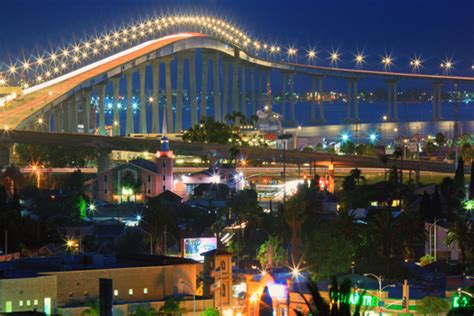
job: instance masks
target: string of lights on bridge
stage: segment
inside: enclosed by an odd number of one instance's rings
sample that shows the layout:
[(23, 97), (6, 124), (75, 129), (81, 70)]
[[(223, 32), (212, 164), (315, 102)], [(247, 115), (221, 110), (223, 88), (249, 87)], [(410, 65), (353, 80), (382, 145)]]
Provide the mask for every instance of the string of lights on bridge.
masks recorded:
[[(192, 28), (185, 31), (197, 31), (221, 39), (238, 47), (251, 54), (269, 59), (274, 59), (286, 57), (288, 62), (297, 62), (299, 57), (305, 57), (308, 64), (314, 65), (316, 61), (326, 59), (322, 53), (313, 49), (301, 50), (294, 47), (283, 47), (263, 41), (251, 37), (244, 31), (232, 24), (220, 18), (204, 16), (187, 16), (170, 16), (151, 18), (91, 37), (42, 54), (8, 64), (0, 65), (0, 85), (16, 85), (25, 88), (52, 79), (77, 68), (89, 62), (95, 61), (117, 51), (152, 38), (156, 38), (156, 34), (165, 35), (179, 28)], [(341, 54), (337, 49), (328, 52), (327, 58), (332, 66), (337, 68), (342, 59)], [(354, 68), (361, 69), (367, 64), (366, 57), (363, 52), (358, 52), (353, 56)], [(415, 56), (408, 62), (413, 72), (417, 73), (423, 68), (423, 61), (420, 56)], [(394, 64), (394, 59), (391, 54), (386, 54), (380, 58), (384, 70), (388, 71)], [(447, 58), (439, 65), (447, 76), (454, 68), (453, 59)]]

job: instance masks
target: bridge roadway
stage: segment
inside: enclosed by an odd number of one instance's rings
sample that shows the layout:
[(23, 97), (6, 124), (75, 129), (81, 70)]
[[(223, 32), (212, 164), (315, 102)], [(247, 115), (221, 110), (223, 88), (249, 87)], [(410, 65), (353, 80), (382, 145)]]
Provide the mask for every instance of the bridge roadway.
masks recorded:
[[(0, 146), (17, 143), (28, 144), (56, 145), (74, 147), (79, 149), (84, 148), (93, 148), (104, 151), (120, 150), (142, 152), (154, 152), (160, 149), (161, 145), (159, 141), (155, 140), (124, 137), (118, 136), (114, 137), (108, 136), (38, 132), (13, 130), (0, 130)], [(454, 174), (454, 165), (440, 162), (417, 160), (400, 160), (390, 159), (385, 167), (378, 157), (356, 156), (347, 156), (316, 152), (303, 152), (292, 150), (286, 150), (286, 162), (290, 164), (301, 164), (313, 162), (317, 166), (328, 168), (331, 164), (335, 167), (382, 168), (394, 166), (404, 170), (424, 171), (450, 174)], [(173, 151), (179, 155), (202, 156), (216, 155), (227, 158), (231, 145), (189, 143), (185, 142), (170, 141), (170, 145)], [(255, 147), (243, 147), (239, 149), (244, 158), (253, 161), (284, 162), (284, 150)], [(465, 166), (465, 173), (470, 174), (470, 166)]]
[(97, 84), (104, 84), (110, 79), (139, 64), (148, 62), (154, 58), (159, 58), (189, 49), (203, 48), (218, 51), (233, 57), (237, 57), (243, 61), (265, 68), (289, 72), (296, 72), (314, 76), (326, 76), (348, 78), (379, 77), (387, 80), (410, 79), (422, 79), (437, 82), (446, 82), (450, 81), (474, 83), (474, 77), (465, 77), (430, 75), (361, 70), (336, 68), (279, 62), (275, 62), (254, 57), (224, 42), (200, 33), (179, 33), (146, 42), (56, 78), (23, 90), (23, 97), (3, 105), (4, 109), (0, 111), (0, 128), (24, 129), (27, 124), (34, 124), (35, 117), (63, 101), (81, 89), (90, 89)]

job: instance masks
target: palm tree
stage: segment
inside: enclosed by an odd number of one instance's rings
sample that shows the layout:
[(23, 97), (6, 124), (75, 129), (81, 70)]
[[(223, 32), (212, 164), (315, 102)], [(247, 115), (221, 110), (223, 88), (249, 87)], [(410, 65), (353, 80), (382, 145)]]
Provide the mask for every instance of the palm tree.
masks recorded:
[(294, 264), (298, 264), (301, 258), (303, 249), (301, 237), (301, 227), (304, 222), (306, 218), (306, 213), (307, 201), (305, 200), (302, 192), (304, 189), (300, 186), (297, 192), (287, 200), (284, 206), (285, 214), (285, 219), (290, 228), (291, 234), (290, 240), (291, 248), (291, 256)]
[(379, 158), (384, 167), (384, 181), (386, 181), (387, 172), (386, 170), (387, 164), (389, 160), (389, 156), (385, 154), (384, 154), (379, 157), (381, 158)]
[(474, 241), (474, 231), (473, 226), (471, 222), (466, 220), (461, 216), (457, 215), (448, 231), (448, 235), (445, 243), (449, 246), (457, 243), (461, 253), (461, 260), (464, 264), (468, 262), (467, 252), (472, 250), (473, 245)]

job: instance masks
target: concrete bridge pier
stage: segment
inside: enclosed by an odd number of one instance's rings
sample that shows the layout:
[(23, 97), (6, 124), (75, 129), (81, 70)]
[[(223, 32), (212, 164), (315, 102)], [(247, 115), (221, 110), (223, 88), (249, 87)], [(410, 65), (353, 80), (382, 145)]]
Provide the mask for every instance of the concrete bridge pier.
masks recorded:
[(397, 90), (397, 80), (388, 80), (387, 83), (387, 109), (386, 114), (389, 119), (396, 122), (399, 120), (398, 113), (398, 102), (397, 97), (398, 99)]
[(61, 132), (62, 129), (60, 125), (61, 125), (60, 116), (60, 110), (59, 106), (56, 106), (53, 110), (53, 115), (54, 127), (54, 131), (57, 132)]
[(153, 101), (151, 102), (152, 110), (152, 120), (151, 133), (157, 134), (159, 131), (159, 99), (160, 77), (160, 62), (158, 59), (154, 59), (151, 63), (152, 74), (153, 86), (153, 90), (152, 95)]
[(110, 169), (110, 151), (108, 150), (99, 150), (98, 154), (97, 163), (97, 168), (98, 174), (102, 173)]
[(286, 121), (286, 114), (287, 112), (286, 107), (287, 103), (286, 90), (288, 82), (288, 77), (287, 73), (283, 72), (281, 72), (282, 81), (281, 96), (281, 113), (285, 118)]
[(224, 67), (223, 76), (223, 93), (222, 112), (223, 122), (227, 122), (227, 116), (229, 113), (228, 109), (229, 97), (228, 92), (229, 94), (229, 70), (230, 64), (228, 59), (224, 57), (223, 60), (223, 69)]
[(434, 82), (432, 85), (433, 90), (432, 97), (432, 119), (435, 120), (440, 120), (442, 119), (441, 98), (441, 91), (442, 83), (438, 82)]
[[(241, 103), (240, 112), (247, 117), (248, 116), (246, 88), (247, 84), (246, 83), (247, 72), (247, 68), (245, 64), (243, 62), (241, 65)], [(256, 113), (251, 113), (252, 116)]]
[(90, 128), (91, 124), (90, 125), (91, 119), (91, 89), (84, 89), (82, 92), (81, 97), (82, 99), (81, 104), (82, 102), (83, 115), (82, 119), (83, 125), (83, 133), (87, 134), (90, 132)]
[(268, 90), (272, 91), (271, 90), (271, 77), (270, 70), (266, 70), (265, 73), (266, 82), (265, 87), (265, 92), (267, 93), (266, 98), (266, 100), (265, 104), (268, 105), (268, 111), (273, 111), (273, 103), (271, 99), (271, 95), (269, 93), (268, 95)]
[(257, 109), (260, 108), (262, 108), (264, 106), (263, 97), (263, 76), (264, 76), (262, 68), (259, 68), (258, 75), (258, 86), (257, 105)]
[(60, 107), (61, 111), (61, 119), (62, 125), (61, 123), (62, 131), (68, 134), (69, 130), (68, 109), (68, 105), (67, 100), (65, 100), (61, 103)]
[(4, 169), (9, 166), (10, 166), (10, 149), (11, 145), (7, 144), (0, 144), (0, 170)]
[(189, 53), (188, 57), (189, 67), (189, 86), (190, 92), (189, 90), (190, 95), (191, 121), (191, 126), (195, 126), (198, 122), (197, 101), (197, 89), (196, 84), (197, 80), (196, 73), (196, 54), (194, 50)]
[(99, 84), (97, 88), (98, 88), (99, 108), (99, 134), (102, 135), (106, 135), (105, 124), (105, 95), (106, 83), (102, 83), (104, 84)]
[(289, 90), (290, 96), (289, 94), (290, 108), (290, 123), (291, 125), (295, 125), (296, 123), (296, 99), (294, 93), (294, 74), (292, 73), (290, 74), (289, 75)]
[(114, 104), (113, 115), (113, 121), (112, 136), (116, 136), (120, 135), (120, 120), (118, 104), (119, 102), (119, 91), (120, 77), (116, 77), (112, 78), (112, 83)]
[(257, 109), (256, 104), (256, 100), (255, 81), (255, 76), (256, 72), (255, 71), (255, 66), (251, 66), (250, 71), (250, 84), (251, 102), (251, 111), (252, 115), (256, 113)]
[(182, 129), (182, 125), (183, 101), (184, 79), (184, 61), (187, 56), (181, 53), (176, 54), (177, 66), (177, 70), (176, 93), (176, 112), (175, 126), (174, 128), (176, 132)]
[(207, 103), (208, 83), (208, 79), (209, 73), (208, 75), (209, 63), (209, 57), (210, 57), (207, 52), (203, 52), (202, 55), (202, 71), (201, 76), (202, 74), (201, 81), (201, 93), (200, 114), (200, 118), (202, 119), (206, 117), (207, 115)]
[(319, 96), (319, 102), (318, 100), (319, 105), (320, 115), (320, 119), (321, 123), (325, 121), (324, 107), (323, 92), (323, 77), (320, 77), (319, 80), (318, 92)]
[(166, 108), (167, 116), (167, 125), (168, 131), (172, 132), (176, 131), (174, 129), (174, 125), (172, 103), (172, 91), (171, 68), (171, 63), (174, 59), (174, 56), (171, 57), (163, 58), (163, 62), (165, 63), (165, 79), (166, 93), (166, 97), (167, 103), (166, 104), (167, 110)]
[[(238, 60), (234, 58), (232, 65), (232, 112), (239, 112), (239, 106), (240, 108), (239, 101), (239, 92), (238, 94), (239, 81)], [(237, 124), (240, 122), (236, 122)]]
[(70, 113), (69, 117), (70, 121), (70, 131), (74, 133), (77, 133), (78, 129), (78, 112), (77, 99), (77, 95), (75, 94), (73, 94), (71, 98), (71, 103), (69, 113)]
[(214, 53), (211, 58), (211, 61), (213, 73), (212, 75), (213, 81), (213, 92), (214, 114), (214, 120), (220, 122), (224, 121), (223, 120), (221, 109), (220, 99), (221, 97), (219, 79), (219, 55), (218, 53)]
[(143, 63), (139, 65), (138, 69), (139, 75), (140, 91), (139, 114), (139, 129), (138, 127), (139, 132), (144, 134), (148, 133), (146, 116), (147, 118), (147, 110), (146, 112), (147, 104), (148, 100), (146, 99), (145, 90), (145, 84), (147, 65), (146, 63)]
[(134, 128), (133, 107), (133, 75), (134, 69), (130, 69), (125, 72), (127, 87), (127, 92), (126, 113), (126, 129), (125, 134), (126, 136), (130, 134), (134, 133)]

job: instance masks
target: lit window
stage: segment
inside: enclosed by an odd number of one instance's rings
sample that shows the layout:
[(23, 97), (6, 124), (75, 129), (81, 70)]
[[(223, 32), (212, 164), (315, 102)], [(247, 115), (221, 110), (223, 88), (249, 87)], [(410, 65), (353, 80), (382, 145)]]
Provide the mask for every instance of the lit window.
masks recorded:
[(129, 289), (129, 293), (128, 291), (129, 295), (133, 295), (133, 289)]
[(38, 301), (36, 298), (33, 302), (33, 303), (36, 307), (38, 305)]
[(27, 306), (30, 306), (31, 304), (31, 300), (27, 300), (26, 303)]
[(23, 300), (20, 300), (19, 302), (19, 306), (22, 307), (23, 305)]
[(143, 291), (144, 294), (148, 294), (148, 289), (146, 288), (144, 288)]
[(114, 296), (118, 296), (119, 294), (118, 290), (114, 290)]

